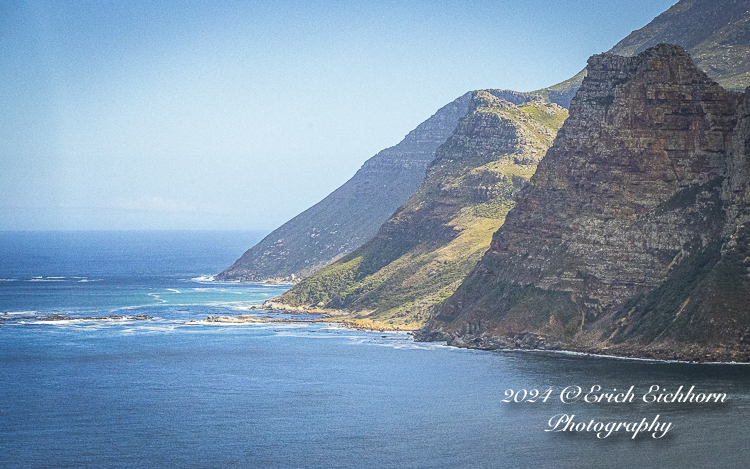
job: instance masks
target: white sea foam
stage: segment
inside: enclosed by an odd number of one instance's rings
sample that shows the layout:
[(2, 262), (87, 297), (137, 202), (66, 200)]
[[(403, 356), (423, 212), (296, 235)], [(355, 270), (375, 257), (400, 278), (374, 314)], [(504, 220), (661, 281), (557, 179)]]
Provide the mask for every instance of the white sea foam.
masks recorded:
[(402, 350), (433, 350), (446, 347), (446, 344), (436, 345), (432, 344), (424, 345), (424, 343), (417, 343), (413, 342), (409, 343), (391, 343), (371, 341), (365, 344), (368, 345), (378, 346)]
[(168, 288), (165, 290), (175, 293), (181, 293), (180, 291), (175, 289), (169, 288)]
[(215, 282), (215, 277), (211, 275), (204, 275), (190, 279), (193, 281), (199, 283)]
[(200, 303), (207, 306), (225, 308), (233, 310), (247, 310), (252, 306), (257, 305), (257, 301), (237, 301), (233, 302), (221, 301), (214, 301), (212, 302)]
[(122, 330), (120, 334), (124, 335), (148, 334), (161, 333), (171, 333), (182, 324), (178, 322), (165, 322), (165, 323), (141, 325), (134, 327), (130, 327)]
[(0, 281), (7, 281), (5, 282), (17, 281), (17, 279), (15, 278), (10, 278), (4, 279), (6, 278), (0, 278)]
[(132, 310), (149, 307), (153, 306), (155, 305), (135, 305), (131, 306), (127, 306), (116, 308), (110, 309), (110, 314), (114, 314), (118, 311), (127, 310)]
[[(313, 339), (345, 339), (356, 345), (369, 345), (404, 350), (431, 350), (444, 349), (448, 347), (445, 342), (415, 342), (406, 331), (389, 331), (385, 332), (371, 331), (356, 331), (334, 324), (316, 329), (300, 328), (304, 323), (289, 324), (296, 327), (294, 331), (279, 331), (278, 336)], [(271, 326), (277, 326), (280, 324), (266, 323)], [(455, 348), (461, 351), (468, 350)]]
[(379, 346), (403, 350), (431, 350), (442, 349), (448, 347), (445, 342), (415, 342), (412, 340), (404, 338), (395, 340), (386, 338), (384, 339), (370, 338), (368, 339), (361, 339), (356, 341), (357, 344), (361, 344)]
[(57, 325), (69, 325), (75, 323), (76, 321), (80, 322), (81, 321), (76, 319), (70, 318), (72, 319), (60, 320), (37, 320), (32, 322), (31, 324), (36, 324)]
[(633, 357), (629, 357), (580, 352), (561, 350), (545, 350), (523, 349), (509, 349), (507, 350), (497, 350), (497, 352), (512, 352), (535, 353), (543, 353), (567, 355), (575, 356), (598, 359), (610, 359), (632, 361), (638, 361), (656, 363), (683, 363), (687, 364), (716, 365), (750, 365), (750, 362), (702, 362), (683, 360), (673, 360)]
[(34, 324), (70, 325), (78, 325), (90, 327), (91, 326), (109, 326), (115, 324), (121, 324), (128, 321), (135, 321), (135, 319), (128, 317), (122, 317), (114, 318), (110, 317), (90, 318), (81, 318), (71, 317), (68, 319), (47, 320), (43, 319), (35, 321)]
[(236, 326), (243, 327), (251, 326), (254, 328), (260, 324), (264, 324), (265, 323), (247, 322), (214, 322), (206, 321), (205, 319), (201, 319), (191, 324), (199, 324), (207, 326), (226, 327)]
[[(249, 322), (245, 323), (234, 323), (210, 322), (203, 320), (195, 320), (195, 322), (187, 322), (182, 325), (185, 326), (203, 326), (227, 328), (250, 328), (254, 330), (269, 330), (280, 331), (283, 329), (299, 329), (302, 324), (298, 323)], [(308, 337), (306, 334), (288, 334), (280, 333), (278, 334), (287, 337)], [(198, 330), (193, 330), (190, 332), (198, 332)]]
[(167, 300), (162, 299), (158, 293), (148, 293), (147, 296), (150, 296), (154, 298), (154, 300), (158, 301), (161, 303), (167, 303)]

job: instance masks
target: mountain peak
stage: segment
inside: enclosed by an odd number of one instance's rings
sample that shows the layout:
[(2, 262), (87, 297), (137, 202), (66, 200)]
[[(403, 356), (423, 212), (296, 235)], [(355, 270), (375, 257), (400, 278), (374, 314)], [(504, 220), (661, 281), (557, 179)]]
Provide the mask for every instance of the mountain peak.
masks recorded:
[[(681, 0), (641, 29), (634, 31), (610, 49), (607, 53), (625, 56), (634, 56), (662, 43), (678, 45), (690, 53), (696, 66), (705, 72), (725, 88), (740, 91), (750, 85), (750, 32), (750, 0)], [(584, 70), (570, 79), (539, 91), (543, 96), (567, 108), (587, 71)]]
[[(750, 233), (744, 225), (748, 212), (748, 115), (741, 103), (748, 97), (725, 90), (692, 63), (689, 54), (679, 46), (660, 44), (632, 58), (602, 53), (588, 60), (588, 73), (571, 104), (570, 115), (528, 185), (516, 196), (516, 204), (492, 239), (491, 248), (450, 298), (439, 306), (424, 336), (482, 348), (504, 346), (556, 347), (610, 353), (658, 356), (662, 358), (702, 359), (707, 352), (720, 359), (750, 358), (750, 348), (737, 341), (750, 326), (747, 304), (750, 288), (746, 263)], [(726, 330), (741, 329), (737, 336), (728, 337)]]

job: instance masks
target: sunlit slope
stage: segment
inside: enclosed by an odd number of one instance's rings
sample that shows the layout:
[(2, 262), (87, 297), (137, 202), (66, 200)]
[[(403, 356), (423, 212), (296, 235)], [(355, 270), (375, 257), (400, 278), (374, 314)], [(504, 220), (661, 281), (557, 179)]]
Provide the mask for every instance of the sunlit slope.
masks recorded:
[(538, 96), (497, 90), (474, 91), (467, 115), (460, 121), (453, 135), (439, 148), (423, 183), (414, 195), (386, 221), (372, 240), (335, 263), (304, 280), (281, 297), (282, 302), (296, 306), (315, 306), (354, 312), (357, 318), (365, 318), (388, 324), (416, 326), (427, 320), (427, 308), (451, 295), (488, 248), (493, 234), (503, 223), (514, 203), (513, 197), (528, 181), (567, 116), (567, 111), (559, 106), (542, 102)]

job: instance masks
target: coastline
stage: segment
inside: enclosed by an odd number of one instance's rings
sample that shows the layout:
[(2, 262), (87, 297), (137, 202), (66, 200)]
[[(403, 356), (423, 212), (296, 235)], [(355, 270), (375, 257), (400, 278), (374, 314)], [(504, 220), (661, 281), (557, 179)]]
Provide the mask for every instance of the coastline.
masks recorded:
[[(418, 331), (423, 325), (393, 324), (375, 321), (369, 319), (356, 317), (358, 313), (341, 310), (337, 310), (305, 307), (297, 307), (288, 305), (270, 300), (267, 300), (261, 305), (249, 307), (253, 311), (271, 311), (282, 314), (299, 314), (322, 315), (321, 319), (312, 321), (313, 322), (325, 322), (339, 324), (347, 328), (365, 331), (375, 331), (379, 332), (394, 331)], [(312, 322), (309, 320), (294, 320), (294, 322)]]
[[(360, 319), (342, 319), (338, 317), (330, 317), (303, 319), (266, 318), (248, 315), (210, 317), (199, 322), (234, 324), (260, 324), (319, 323), (335, 324), (350, 329), (366, 332), (407, 332), (414, 336), (415, 342), (446, 342), (446, 346), (471, 350), (479, 350), (500, 353), (510, 352), (545, 353), (607, 359), (612, 359), (670, 364), (700, 364), (723, 365), (750, 365), (750, 356), (745, 361), (727, 360), (710, 360), (698, 358), (692, 359), (687, 357), (681, 358), (666, 358), (667, 354), (651, 353), (642, 355), (630, 354), (605, 353), (600, 350), (588, 350), (555, 348), (512, 346), (491, 348), (475, 346), (470, 346), (466, 344), (459, 345), (449, 340), (421, 340), (418, 334), (411, 334), (420, 329), (397, 326)], [(298, 311), (289, 311), (281, 314), (305, 314)]]
[[(343, 314), (333, 315), (329, 312), (325, 312), (321, 310), (298, 311), (261, 308), (255, 308), (254, 311), (273, 311), (281, 314), (298, 315), (308, 314), (311, 315), (319, 315), (320, 317), (307, 319), (287, 318), (262, 317), (251, 315), (225, 316), (209, 316), (201, 322), (216, 323), (245, 324), (262, 323), (323, 323), (336, 324), (346, 328), (362, 331), (383, 332), (413, 332), (419, 328), (400, 325), (395, 325), (377, 322), (366, 319), (360, 319), (350, 318)], [(190, 322), (198, 322), (196, 319)]]
[(695, 346), (687, 346), (673, 342), (670, 347), (649, 347), (648, 345), (639, 347), (635, 344), (629, 343), (616, 347), (602, 347), (596, 343), (566, 343), (556, 342), (550, 343), (543, 337), (533, 333), (519, 333), (509, 337), (503, 337), (487, 334), (471, 334), (449, 333), (423, 328), (414, 334), (415, 341), (424, 342), (445, 341), (448, 345), (462, 348), (497, 351), (508, 350), (516, 350), (558, 352), (625, 359), (686, 363), (723, 363), (750, 364), (750, 354), (746, 351)]
[[(412, 335), (415, 342), (445, 342), (446, 346), (471, 350), (480, 350), (494, 352), (519, 352), (546, 353), (662, 363), (743, 365), (750, 365), (750, 356), (730, 351), (716, 351), (707, 354), (704, 350), (682, 351), (657, 349), (640, 351), (630, 349), (614, 350), (604, 350), (593, 347), (587, 349), (565, 346), (559, 343), (547, 344), (543, 339), (532, 334), (520, 334), (513, 338), (487, 337), (435, 335), (425, 334), (421, 328), (383, 323), (366, 319), (351, 318), (352, 313), (333, 310), (294, 308), (279, 308), (277, 303), (275, 309), (258, 306), (250, 308), (255, 311), (272, 311), (282, 314), (319, 316), (307, 318), (283, 318), (243, 314), (236, 316), (209, 316), (201, 320), (190, 320), (191, 323), (244, 324), (267, 324), (320, 323), (333, 324), (349, 329), (367, 332), (407, 332)], [(155, 318), (147, 315), (123, 316), (114, 315), (106, 316), (94, 316), (78, 318), (64, 315), (52, 315), (37, 318), (39, 322), (50, 323), (68, 321), (107, 320), (146, 320)]]
[(567, 346), (560, 343), (548, 344), (544, 339), (533, 334), (520, 334), (513, 338), (488, 337), (460, 336), (439, 336), (424, 334), (422, 327), (389, 324), (353, 317), (355, 313), (336, 310), (326, 310), (315, 308), (293, 307), (279, 303), (268, 301), (262, 305), (251, 307), (253, 311), (272, 311), (276, 313), (294, 315), (316, 315), (321, 316), (316, 318), (286, 318), (262, 317), (250, 315), (208, 317), (204, 322), (235, 324), (248, 323), (277, 323), (281, 324), (296, 323), (322, 323), (335, 324), (345, 328), (367, 332), (409, 332), (413, 337), (415, 342), (444, 342), (450, 347), (497, 352), (524, 352), (547, 353), (627, 360), (665, 363), (750, 365), (750, 356), (728, 351), (716, 351), (709, 353), (703, 350), (684, 351), (655, 349), (639, 351), (629, 349), (615, 350), (604, 350), (594, 347), (584, 349)]

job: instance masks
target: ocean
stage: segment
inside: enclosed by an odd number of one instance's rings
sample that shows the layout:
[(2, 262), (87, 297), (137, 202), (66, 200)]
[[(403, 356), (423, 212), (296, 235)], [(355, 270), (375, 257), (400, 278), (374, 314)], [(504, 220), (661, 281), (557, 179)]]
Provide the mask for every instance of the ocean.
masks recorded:
[(248, 308), (284, 292), (290, 286), (215, 282), (210, 279), (260, 238), (258, 233), (222, 232), (0, 232), (0, 467), (67, 468), (172, 468), (428, 468), (749, 467), (750, 368), (746, 365), (669, 363), (558, 353), (518, 351), (494, 352), (457, 349), (441, 343), (416, 343), (404, 332), (361, 332), (321, 323), (218, 324), (201, 321), (208, 316), (249, 314), (289, 317)]

